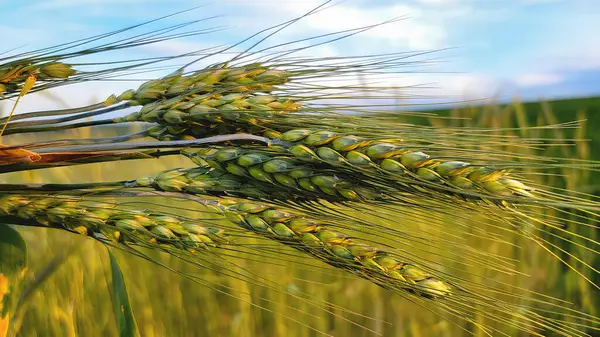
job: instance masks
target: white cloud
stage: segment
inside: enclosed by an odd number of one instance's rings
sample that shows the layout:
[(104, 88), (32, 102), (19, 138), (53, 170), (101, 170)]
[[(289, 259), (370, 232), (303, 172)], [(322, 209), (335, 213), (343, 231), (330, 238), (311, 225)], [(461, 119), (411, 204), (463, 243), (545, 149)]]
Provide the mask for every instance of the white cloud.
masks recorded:
[(446, 38), (446, 34), (443, 28), (435, 25), (426, 23), (421, 20), (424, 14), (421, 10), (412, 7), (400, 5), (377, 9), (366, 9), (357, 7), (343, 6), (335, 7), (325, 12), (307, 18), (307, 23), (311, 28), (321, 30), (332, 32), (376, 24), (397, 17), (403, 17), (410, 16), (410, 18), (396, 23), (387, 24), (368, 30), (363, 34), (362, 38), (374, 38), (383, 40), (393, 45), (405, 45), (411, 49), (425, 49), (437, 47)]
[[(403, 47), (411, 49), (424, 49), (437, 48), (443, 45), (447, 38), (447, 33), (444, 24), (418, 6), (399, 5), (379, 6), (373, 6), (369, 3), (363, 6), (350, 2), (341, 2), (320, 12), (307, 16), (280, 33), (278, 37), (287, 36), (294, 36), (300, 34), (329, 33), (358, 28), (377, 24), (396, 18), (407, 18), (398, 22), (390, 23), (371, 29), (360, 34), (361, 42), (365, 43), (369, 40), (372, 45), (375, 40), (390, 47)], [(261, 23), (262, 27), (269, 24), (300, 16), (317, 7), (322, 1), (313, 0), (303, 1), (287, 1), (283, 7), (279, 2), (267, 1), (249, 2), (238, 0), (236, 3), (247, 8), (260, 16), (264, 15), (264, 19), (254, 17), (253, 21)], [(272, 22), (273, 18), (280, 18), (276, 21)]]
[(560, 83), (564, 80), (562, 76), (556, 73), (527, 73), (519, 76), (515, 79), (515, 83), (520, 87), (524, 88), (542, 86), (556, 84)]
[(496, 78), (483, 74), (461, 74), (448, 76), (442, 82), (440, 87), (441, 91), (448, 95), (457, 96), (466, 99), (478, 99), (494, 97), (502, 93), (506, 94), (506, 90), (510, 90), (510, 86), (506, 83)]

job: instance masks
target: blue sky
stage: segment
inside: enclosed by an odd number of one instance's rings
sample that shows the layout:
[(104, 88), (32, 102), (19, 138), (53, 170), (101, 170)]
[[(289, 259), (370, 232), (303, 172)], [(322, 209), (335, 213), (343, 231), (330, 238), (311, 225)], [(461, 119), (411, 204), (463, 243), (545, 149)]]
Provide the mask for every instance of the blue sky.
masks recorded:
[[(270, 40), (273, 44), (299, 38), (367, 25), (402, 16), (406, 19), (337, 43), (305, 52), (319, 56), (454, 48), (434, 54), (441, 62), (432, 69), (435, 73), (409, 74), (399, 80), (401, 84), (434, 84), (438, 93), (467, 98), (478, 98), (494, 96), (509, 97), (516, 95), (526, 99), (577, 96), (600, 94), (600, 43), (595, 43), (600, 26), (600, 0), (423, 0), (345, 0), (320, 14), (312, 16), (290, 27)], [(205, 1), (161, 0), (50, 0), (32, 1), (0, 0), (3, 18), (0, 22), (0, 37), (4, 49), (19, 48), (23, 50), (50, 45), (123, 27), (195, 6), (205, 6), (166, 21), (153, 27), (206, 17), (220, 16), (200, 24), (197, 28), (222, 27), (220, 32), (172, 42), (145, 49), (140, 52), (150, 55), (164, 55), (236, 42), (256, 31), (293, 18), (320, 4), (321, 0), (254, 0)], [(90, 87), (83, 89), (88, 95), (77, 95), (68, 102), (75, 105), (91, 94), (102, 96), (110, 92), (118, 92), (132, 84), (114, 84), (113, 88)]]

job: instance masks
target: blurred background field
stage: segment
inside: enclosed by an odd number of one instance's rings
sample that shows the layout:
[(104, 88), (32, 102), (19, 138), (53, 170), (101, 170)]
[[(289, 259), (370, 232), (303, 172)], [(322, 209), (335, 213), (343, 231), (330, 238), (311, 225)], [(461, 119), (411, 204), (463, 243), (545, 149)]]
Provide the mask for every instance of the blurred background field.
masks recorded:
[[(236, 258), (236, 252), (231, 251), (229, 261), (235, 261), (235, 266), (223, 260), (223, 270), (194, 270), (182, 262), (166, 255), (148, 252), (167, 267), (193, 274), (206, 282), (197, 282), (140, 258), (116, 252), (122, 267), (142, 336), (319, 336), (319, 331), (338, 336), (456, 336), (481, 335), (481, 331), (462, 321), (448, 321), (439, 317), (437, 313), (367, 282), (308, 259), (285, 259), (290, 248), (275, 246), (277, 259), (267, 259), (262, 252), (255, 260)], [(110, 281), (106, 248), (90, 239), (51, 230), (29, 228), (22, 231), (30, 248), (30, 264), (26, 277), (27, 282), (44, 281), (19, 310), (8, 334), (15, 336), (116, 336), (108, 285)], [(542, 150), (523, 148), (522, 152), (576, 159), (600, 160), (600, 134), (596, 131), (600, 126), (600, 97), (559, 101), (479, 105), (430, 112), (450, 118), (397, 117), (404, 122), (438, 127), (463, 126), (501, 128), (497, 135), (533, 138), (577, 139), (567, 146), (555, 146)], [(488, 275), (510, 284), (517, 285), (530, 292), (537, 292), (563, 299), (574, 307), (594, 315), (600, 315), (600, 293), (533, 243), (515, 235), (514, 242), (521, 248), (498, 253), (518, 259), (520, 268), (530, 274), (526, 277), (510, 277), (506, 275)], [(168, 158), (58, 168), (1, 175), (0, 182), (19, 183), (106, 181), (136, 178), (173, 167), (191, 167), (191, 163), (183, 158)], [(542, 182), (600, 196), (600, 173), (562, 168), (537, 177)], [(255, 273), (289, 289), (310, 295), (310, 300), (331, 303), (326, 310), (248, 281), (229, 276), (224, 272), (233, 269)], [(97, 128), (93, 132), (87, 129), (78, 129), (54, 135), (61, 138), (104, 137), (134, 131)], [(564, 123), (577, 120), (582, 122), (579, 128), (539, 129), (534, 126)], [(6, 138), (6, 143), (40, 140), (38, 136), (23, 135)], [(470, 243), (473, 248), (494, 252), (497, 247), (481, 246), (474, 238)], [(591, 228), (585, 233), (589, 238), (600, 239), (598, 232)], [(526, 336), (515, 331), (505, 331), (508, 336)], [(162, 205), (164, 208), (181, 207), (183, 203)], [(482, 319), (478, 323), (493, 324)], [(453, 230), (449, 221), (448, 230)]]

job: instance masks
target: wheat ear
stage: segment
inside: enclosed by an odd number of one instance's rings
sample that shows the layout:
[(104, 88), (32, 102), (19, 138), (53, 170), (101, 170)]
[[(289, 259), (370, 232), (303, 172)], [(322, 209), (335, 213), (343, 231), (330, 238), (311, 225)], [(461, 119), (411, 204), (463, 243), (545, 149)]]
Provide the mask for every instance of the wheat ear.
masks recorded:
[[(334, 267), (343, 269), (367, 279), (383, 287), (408, 290), (423, 296), (434, 297), (447, 296), (451, 291), (450, 285), (437, 279), (415, 265), (405, 261), (395, 254), (355, 240), (342, 233), (328, 229), (326, 222), (318, 221), (261, 203), (251, 202), (240, 202), (228, 205), (215, 201), (208, 201), (207, 204), (221, 212), (233, 223), (256, 234), (277, 241), (306, 253)], [(36, 225), (63, 229), (99, 239), (134, 244), (142, 242), (188, 250), (217, 246), (228, 243), (224, 229), (184, 223), (174, 216), (158, 215), (148, 211), (132, 211), (100, 206), (87, 206), (73, 200), (43, 197), (30, 197), (18, 195), (7, 195), (0, 198), (0, 215), (32, 222)]]
[(63, 229), (99, 239), (138, 244), (142, 241), (151, 244), (159, 245), (164, 244), (175, 248), (188, 250), (219, 246), (228, 242), (227, 236), (223, 229), (191, 223), (187, 223), (177, 217), (154, 213), (150, 211), (136, 211), (119, 209), (105, 203), (94, 205), (87, 205), (71, 198), (31, 197), (16, 195), (5, 195), (0, 198), (0, 215), (28, 221), (37, 226), (43, 226)]

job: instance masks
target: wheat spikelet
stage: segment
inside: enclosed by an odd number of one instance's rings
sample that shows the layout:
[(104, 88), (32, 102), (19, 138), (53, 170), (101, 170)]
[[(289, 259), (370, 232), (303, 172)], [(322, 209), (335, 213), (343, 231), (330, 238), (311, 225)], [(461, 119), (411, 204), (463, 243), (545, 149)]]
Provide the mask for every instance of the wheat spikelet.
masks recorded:
[(66, 198), (30, 197), (15, 195), (0, 196), (0, 215), (29, 220), (40, 226), (59, 228), (85, 235), (101, 240), (138, 244), (143, 241), (148, 244), (167, 245), (180, 249), (190, 250), (211, 247), (215, 247), (228, 242), (227, 238), (223, 230), (218, 228), (186, 223), (176, 217), (157, 214), (147, 211), (139, 211), (123, 210), (112, 207), (106, 204), (88, 205)]
[(460, 161), (446, 161), (440, 160), (420, 151), (414, 151), (401, 145), (383, 141), (371, 140), (351, 135), (346, 135), (328, 131), (292, 130), (282, 134), (279, 138), (283, 141), (293, 143), (289, 148), (289, 152), (299, 159), (309, 161), (325, 162), (335, 166), (344, 166), (352, 168), (369, 169), (376, 168), (379, 172), (388, 173), (390, 177), (401, 176), (405, 178), (399, 181), (406, 182), (412, 178), (422, 182), (428, 182), (441, 183), (459, 192), (462, 190), (482, 192), (491, 196), (506, 197), (518, 196), (531, 197), (530, 188), (518, 181), (509, 177), (506, 169), (495, 169)]
[(384, 197), (384, 193), (367, 184), (362, 184), (358, 178), (328, 167), (310, 164), (296, 159), (288, 153), (272, 148), (268, 151), (261, 151), (257, 148), (225, 147), (217, 149), (207, 149), (196, 151), (186, 151), (187, 156), (200, 165), (207, 163), (217, 171), (225, 171), (233, 175), (257, 182), (257, 186), (264, 186), (263, 190), (273, 185), (284, 187), (290, 196), (295, 195), (299, 197), (305, 196), (311, 198), (319, 197), (331, 200), (373, 200)]
[[(508, 175), (508, 169), (495, 169), (460, 161), (440, 161), (420, 151), (412, 151), (401, 146), (383, 142), (362, 140), (353, 136), (333, 135), (329, 132), (319, 132), (329, 136), (326, 141), (313, 143), (311, 139), (283, 148), (276, 146), (269, 149), (234, 147), (184, 152), (199, 165), (207, 163), (212, 167), (238, 176), (257, 180), (264, 183), (274, 183), (309, 194), (334, 197), (344, 200), (371, 200), (382, 197), (386, 189), (391, 198), (394, 192), (410, 192), (419, 193), (429, 188), (434, 192), (438, 186), (446, 187), (437, 191), (458, 195), (504, 198), (517, 197), (534, 199), (529, 187)], [(375, 186), (368, 183), (361, 184), (366, 178), (386, 183), (378, 185), (379, 193)], [(291, 132), (299, 132), (299, 129), (282, 134), (281, 140), (289, 141)]]
[[(263, 132), (268, 129), (262, 125), (264, 121), (279, 113), (295, 110), (299, 106), (295, 102), (285, 99), (279, 99), (270, 95), (254, 95), (238, 93), (234, 93), (223, 95), (212, 92), (204, 95), (192, 95), (184, 97), (177, 97), (164, 101), (160, 101), (147, 104), (138, 112), (123, 118), (124, 121), (134, 121), (155, 122), (168, 128), (163, 129), (157, 128), (149, 133), (153, 137), (161, 139), (175, 139), (174, 136), (183, 135), (202, 137), (215, 133), (215, 129), (220, 133), (235, 133), (231, 131), (223, 132), (222, 127), (237, 131), (235, 132), (262, 128)], [(249, 133), (257, 133), (255, 130)]]
[(227, 206), (220, 206), (229, 220), (238, 225), (303, 251), (333, 266), (345, 269), (360, 276), (367, 275), (367, 279), (387, 288), (400, 288), (415, 291), (422, 295), (435, 297), (449, 295), (451, 287), (444, 282), (436, 279), (416, 266), (402, 261), (400, 257), (386, 251), (355, 240), (340, 232), (327, 229), (327, 223), (311, 219), (264, 204), (253, 202), (242, 202)]
[[(337, 87), (310, 83), (321, 78), (334, 77), (341, 79), (363, 72), (368, 73), (375, 70), (392, 73), (407, 63), (398, 60), (412, 57), (403, 53), (392, 53), (384, 55), (368, 55), (361, 57), (348, 57), (330, 58), (325, 65), (320, 58), (308, 58), (304, 59), (277, 57), (271, 58), (266, 62), (243, 63), (243, 57), (236, 61), (240, 64), (226, 63), (208, 67), (199, 71), (185, 74), (182, 69), (160, 79), (145, 82), (136, 90), (128, 90), (118, 95), (112, 95), (102, 102), (85, 107), (52, 111), (39, 111), (36, 115), (75, 114), (88, 111), (79, 117), (74, 116), (59, 121), (71, 121), (91, 115), (95, 116), (132, 106), (143, 105), (142, 113), (138, 112), (125, 116), (103, 121), (103, 125), (143, 120), (163, 123), (172, 127), (173, 133), (181, 136), (184, 128), (187, 137), (203, 135), (203, 125), (223, 120), (243, 128), (249, 126), (260, 126), (263, 131), (284, 129), (288, 130), (297, 127), (297, 118), (308, 112), (314, 117), (315, 112), (324, 117), (330, 113), (335, 117), (338, 108), (326, 108), (318, 104), (304, 106), (304, 103), (321, 99), (356, 99), (360, 90), (371, 90), (367, 88), (349, 88), (343, 93), (327, 93), (328, 90), (339, 91)], [(25, 123), (10, 125), (6, 134), (51, 131), (57, 129), (49, 128), (31, 128), (23, 126), (57, 124), (59, 120), (39, 124)], [(265, 117), (290, 114), (289, 118), (275, 121)], [(391, 92), (397, 88), (378, 88), (391, 98)], [(292, 114), (302, 103), (303, 113), (298, 115)], [(61, 128), (80, 127), (88, 124), (75, 123)], [(191, 118), (190, 113), (193, 106), (194, 118)], [(166, 113), (167, 119), (162, 118)], [(240, 118), (234, 119), (237, 114)]]
[[(196, 194), (225, 195), (244, 197), (250, 197), (267, 200), (312, 199), (325, 198), (333, 201), (342, 200), (355, 200), (368, 196), (373, 199), (377, 193), (365, 187), (351, 186), (335, 176), (312, 174), (303, 179), (311, 179), (315, 181), (315, 190), (301, 190), (294, 177), (284, 173), (266, 173), (257, 172), (260, 168), (248, 171), (236, 171), (230, 166), (224, 170), (202, 166), (197, 168), (187, 169), (173, 169), (162, 172), (154, 177), (147, 177), (128, 182), (122, 182), (125, 187), (146, 187), (150, 186), (164, 191), (181, 192)], [(338, 189), (348, 197), (340, 199), (337, 193), (337, 189), (327, 188), (325, 182), (335, 181)], [(301, 179), (300, 184), (305, 185)], [(361, 191), (360, 196), (356, 191)], [(278, 187), (288, 187), (283, 189)]]
[[(435, 298), (438, 308), (450, 315), (469, 321), (472, 315), (483, 315), (491, 320), (534, 334), (536, 329), (541, 328), (548, 329), (565, 336), (576, 335), (584, 335), (567, 321), (558, 321), (546, 316), (532, 308), (515, 304), (505, 300), (500, 300), (494, 296), (499, 290), (492, 286), (481, 284), (473, 284), (459, 277), (452, 279), (459, 284), (450, 288), (447, 282), (435, 277), (435, 273), (425, 272), (407, 259), (399, 256), (395, 250), (379, 249), (372, 245), (360, 242), (358, 237), (351, 237), (333, 228), (338, 225), (326, 219), (316, 220), (315, 215), (308, 216), (289, 211), (283, 208), (260, 202), (225, 200), (209, 200), (200, 198), (196, 200), (206, 207), (226, 216), (229, 221), (259, 236), (274, 240), (299, 250), (335, 267), (347, 270), (385, 288), (403, 292), (414, 293), (422, 298)], [(533, 297), (527, 299), (535, 303), (564, 308), (559, 304), (553, 304), (546, 299), (537, 299)], [(492, 327), (480, 327), (489, 333), (502, 332)], [(598, 323), (594, 317), (584, 318), (591, 325)], [(522, 298), (517, 295), (506, 293), (508, 297)], [(409, 266), (406, 270), (402, 266)], [(393, 272), (398, 271), (399, 275)]]
[[(180, 96), (184, 99), (187, 94), (197, 97), (201, 95), (208, 95), (205, 100), (192, 101), (196, 103), (211, 100), (210, 95), (218, 94), (224, 96), (234, 93), (251, 92), (270, 92), (278, 85), (284, 84), (288, 79), (289, 75), (284, 71), (274, 69), (258, 64), (252, 64), (235, 67), (229, 67), (225, 64), (214, 66), (186, 75), (181, 70), (162, 78), (145, 82), (136, 90), (130, 89), (117, 96), (112, 96), (107, 99), (107, 103), (113, 103), (127, 101), (131, 106), (155, 104), (162, 99)], [(155, 105), (150, 105), (146, 110), (157, 107)], [(143, 115), (149, 111), (144, 111)]]
[(71, 65), (61, 62), (34, 63), (30, 62), (22, 63), (21, 60), (0, 64), (0, 97), (6, 94), (15, 93), (20, 91), (27, 78), (33, 76), (40, 81), (64, 80), (78, 73), (72, 67)]

